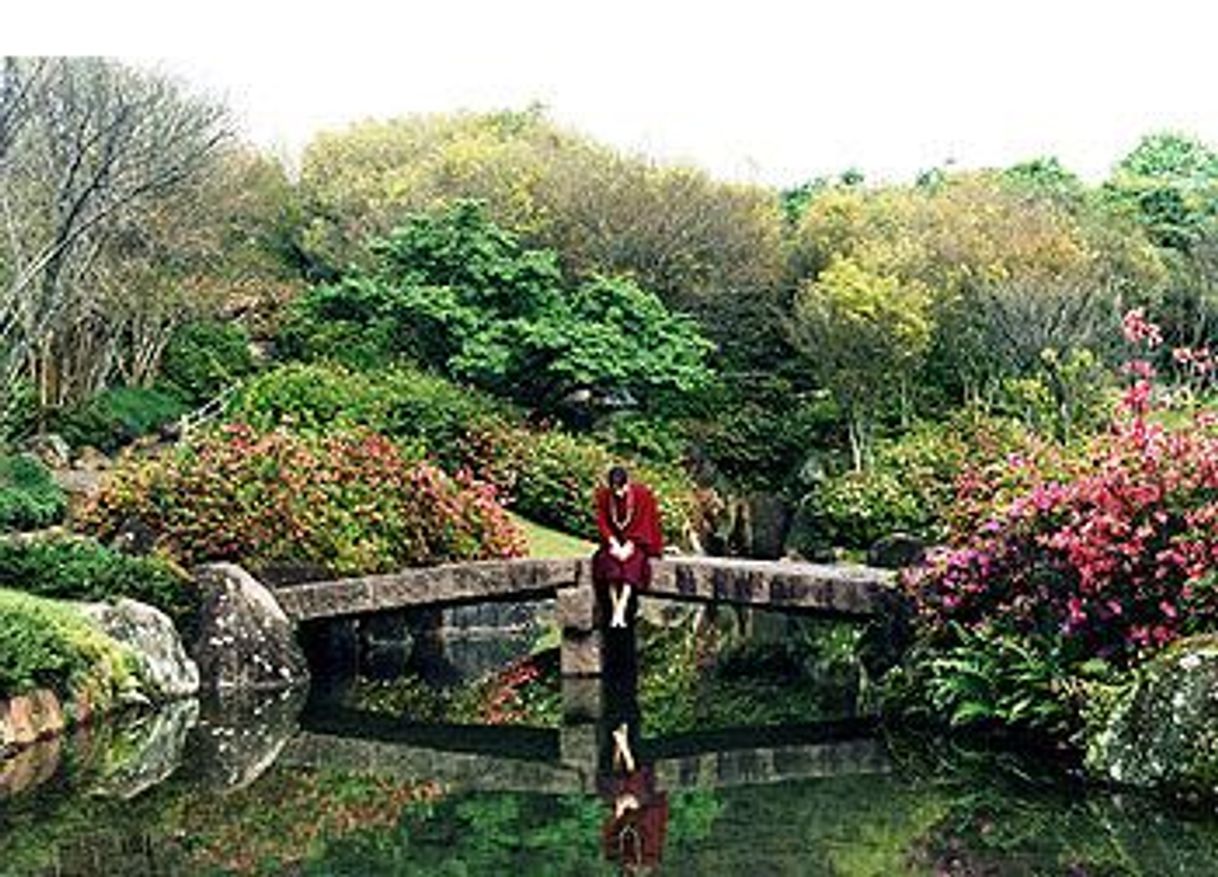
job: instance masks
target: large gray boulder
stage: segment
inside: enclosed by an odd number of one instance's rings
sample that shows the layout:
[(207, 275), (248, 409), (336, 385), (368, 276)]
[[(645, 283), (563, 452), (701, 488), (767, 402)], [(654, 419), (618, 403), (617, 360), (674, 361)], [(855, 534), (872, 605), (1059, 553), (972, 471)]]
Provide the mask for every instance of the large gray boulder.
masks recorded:
[(171, 619), (155, 607), (128, 598), (121, 598), (113, 603), (84, 604), (81, 608), (84, 614), (98, 628), (113, 639), (131, 649), (140, 663), (141, 691), (154, 701), (168, 701), (197, 694), (200, 687), (199, 668), (188, 656)]
[(1126, 785), (1218, 796), (1218, 635), (1204, 635), (1179, 641), (1141, 668), (1133, 686), (1114, 701), (1105, 718), (1095, 722), (1088, 741), (1086, 757), (1087, 770), (1099, 778)]
[(203, 597), (197, 635), (190, 651), (198, 664), (204, 689), (264, 691), (294, 687), (306, 683), (309, 677), (306, 659), (296, 639), (295, 627), (285, 614), (272, 593), (241, 567), (229, 562), (201, 566), (196, 571), (196, 581)]

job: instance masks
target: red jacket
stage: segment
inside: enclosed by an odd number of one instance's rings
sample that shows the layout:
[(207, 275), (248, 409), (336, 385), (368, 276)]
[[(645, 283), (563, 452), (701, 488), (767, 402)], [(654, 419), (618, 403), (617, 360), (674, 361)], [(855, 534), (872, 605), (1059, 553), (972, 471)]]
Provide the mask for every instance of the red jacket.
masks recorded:
[(663, 552), (663, 538), (658, 504), (652, 491), (644, 483), (628, 482), (625, 501), (617, 500), (609, 488), (603, 486), (597, 489), (596, 498), (597, 522), (602, 546), (609, 544), (611, 537), (616, 537), (619, 542), (630, 541), (647, 557), (660, 557)]

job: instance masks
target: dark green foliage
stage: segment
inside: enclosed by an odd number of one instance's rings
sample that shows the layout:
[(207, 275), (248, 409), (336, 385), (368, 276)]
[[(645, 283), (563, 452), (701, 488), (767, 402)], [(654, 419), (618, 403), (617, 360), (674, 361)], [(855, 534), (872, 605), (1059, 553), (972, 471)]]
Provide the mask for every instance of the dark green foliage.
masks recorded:
[(96, 602), (126, 597), (156, 606), (179, 622), (187, 619), (195, 608), (195, 597), (188, 575), (157, 556), (137, 557), (116, 552), (88, 539), (71, 538), (41, 541), (24, 541), (0, 540), (0, 586), (55, 599)]
[(157, 389), (126, 387), (107, 389), (81, 406), (61, 414), (57, 419), (57, 430), (75, 447), (87, 445), (112, 453), (140, 437), (151, 434), (161, 427), (174, 421), (187, 411), (187, 406), (177, 398)]
[(757, 376), (746, 384), (719, 388), (701, 400), (705, 410), (689, 427), (690, 438), (697, 448), (699, 457), (710, 469), (709, 474), (739, 488), (779, 492), (798, 490), (799, 483), (821, 465), (818, 458), (830, 458), (838, 429), (838, 407), (826, 394), (799, 391), (789, 380), (779, 376)]
[(520, 414), (508, 405), (478, 391), (404, 367), (377, 372), (354, 372), (340, 366), (313, 363), (285, 365), (258, 378), (245, 388), (231, 415), (262, 430), (288, 424), (294, 429), (320, 433), (359, 426), (371, 428), (434, 458), (444, 469), (454, 474), (463, 468), (500, 487), (521, 514), (571, 534), (595, 539), (594, 493), (611, 464), (622, 463), (656, 490), (669, 537), (676, 541), (698, 520), (698, 499), (693, 483), (676, 463), (643, 464), (631, 455), (615, 454), (596, 439), (575, 436), (559, 430), (533, 431), (524, 426)]
[(49, 470), (34, 455), (22, 454), (11, 456), (0, 456), (0, 531), (40, 529), (59, 523), (66, 514), (66, 495), (55, 483)]
[(161, 377), (166, 389), (172, 392), (189, 405), (200, 405), (214, 397), (227, 387), (249, 374), (255, 366), (250, 352), (248, 334), (241, 325), (233, 322), (199, 321), (184, 324), (176, 329), (163, 355), (161, 365)]
[(954, 727), (1031, 731), (1051, 739), (1066, 740), (1077, 728), (1077, 711), (1071, 707), (1070, 692), (1077, 669), (1068, 668), (1060, 650), (1051, 643), (1030, 643), (1024, 638), (985, 628), (970, 630), (957, 626), (954, 643), (918, 647), (885, 684), (889, 709)]
[(351, 275), (336, 285), (318, 287), (301, 298), (281, 334), (285, 354), (305, 358), (334, 358), (363, 368), (405, 358), (536, 408), (555, 412), (573, 391), (588, 391), (598, 398), (627, 398), (646, 405), (658, 405), (670, 394), (687, 393), (703, 385), (711, 376), (704, 359), (710, 348), (690, 319), (668, 311), (657, 297), (624, 278), (594, 278), (568, 288), (552, 251), (525, 249), (515, 237), (489, 221), (479, 204), (463, 202), (441, 215), (413, 215), (387, 238), (371, 244), (376, 263), (370, 271)]
[(1046, 156), (1015, 164), (1002, 172), (1003, 179), (1013, 186), (1038, 196), (1047, 197), (1064, 204), (1079, 203), (1085, 196), (1085, 188), (1081, 179), (1074, 173), (1066, 168), (1056, 157)]
[(33, 432), (36, 427), (39, 409), (37, 396), (32, 385), (26, 380), (17, 380), (8, 387), (0, 388), (0, 448)]
[(1218, 215), (1218, 154), (1197, 140), (1177, 133), (1161, 132), (1144, 137), (1135, 149), (1120, 162), (1112, 179), (1107, 185), (1109, 191), (1116, 199), (1132, 206), (1139, 220), (1153, 240), (1160, 246), (1187, 253), (1211, 230)]
[(570, 534), (594, 541), (598, 539), (594, 502), (595, 489), (603, 483), (608, 469), (615, 464), (625, 465), (632, 479), (647, 483), (655, 493), (659, 504), (665, 538), (672, 544), (681, 544), (690, 530), (697, 528), (700, 518), (699, 494), (691, 479), (678, 467), (646, 464), (616, 456), (594, 441), (560, 432), (530, 433), (519, 431), (504, 439), (514, 442), (508, 454), (514, 474), (515, 509), (528, 518)]

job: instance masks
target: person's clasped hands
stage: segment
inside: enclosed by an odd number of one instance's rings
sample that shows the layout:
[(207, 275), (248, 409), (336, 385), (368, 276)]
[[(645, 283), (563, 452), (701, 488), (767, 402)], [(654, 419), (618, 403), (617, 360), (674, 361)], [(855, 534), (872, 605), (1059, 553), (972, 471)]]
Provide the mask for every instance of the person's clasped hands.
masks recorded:
[(629, 541), (621, 542), (615, 539), (611, 539), (610, 552), (617, 560), (624, 562), (633, 554), (635, 549), (633, 543)]

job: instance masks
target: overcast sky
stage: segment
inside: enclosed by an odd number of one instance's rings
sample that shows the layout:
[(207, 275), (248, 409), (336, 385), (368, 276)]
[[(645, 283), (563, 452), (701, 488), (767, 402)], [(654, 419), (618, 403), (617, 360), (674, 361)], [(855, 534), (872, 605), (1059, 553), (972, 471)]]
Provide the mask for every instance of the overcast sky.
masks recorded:
[(1156, 2), (876, 0), (724, 3), (617, 0), (613, 2), (371, 2), (356, 0), (326, 3), (214, 0), (203, 2), (10, 2), (0, 18), (0, 44), (9, 54), (108, 54), (174, 71), (228, 97), (253, 141), (294, 156), (318, 129), (342, 127), (353, 120), (421, 112), (547, 105), (553, 118), (624, 149), (699, 164), (719, 176), (785, 185), (855, 165), (871, 177), (909, 181), (920, 170), (951, 160), (963, 167), (998, 165), (1050, 153), (1090, 179), (1098, 179), (1147, 132), (1170, 127), (1218, 145), (1218, 3), (1161, 0)]

